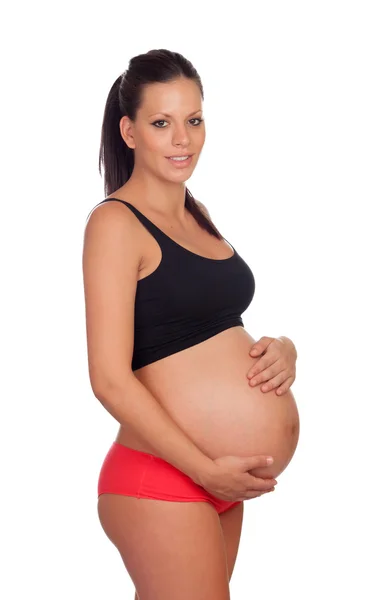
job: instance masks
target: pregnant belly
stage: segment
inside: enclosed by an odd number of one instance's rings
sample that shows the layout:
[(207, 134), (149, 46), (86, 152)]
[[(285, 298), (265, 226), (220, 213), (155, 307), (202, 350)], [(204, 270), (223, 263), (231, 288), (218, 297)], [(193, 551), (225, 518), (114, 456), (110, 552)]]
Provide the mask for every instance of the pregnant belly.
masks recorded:
[(180, 427), (205, 454), (213, 459), (226, 455), (249, 456), (261, 454), (273, 455), (274, 461), (273, 466), (252, 470), (252, 475), (277, 477), (287, 467), (293, 456), (299, 439), (299, 415), (294, 397), (290, 389), (281, 396), (277, 396), (274, 390), (265, 393), (260, 390), (262, 383), (252, 388), (246, 375), (256, 360), (249, 355), (251, 345), (256, 341), (241, 327), (233, 327), (201, 343), (137, 370), (135, 374), (146, 386)]

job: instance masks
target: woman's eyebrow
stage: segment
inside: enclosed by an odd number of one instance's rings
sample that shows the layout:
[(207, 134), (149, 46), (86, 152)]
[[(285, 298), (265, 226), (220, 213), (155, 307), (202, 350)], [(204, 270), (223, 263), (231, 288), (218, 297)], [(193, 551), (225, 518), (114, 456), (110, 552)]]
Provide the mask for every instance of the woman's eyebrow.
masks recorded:
[[(167, 117), (173, 118), (172, 117), (172, 115), (160, 111), (160, 112), (155, 113), (151, 115), (148, 116), (151, 117), (152, 117), (156, 115), (161, 114)], [(189, 117), (197, 113), (202, 111), (202, 109), (199, 109), (193, 112), (189, 115), (187, 116)]]

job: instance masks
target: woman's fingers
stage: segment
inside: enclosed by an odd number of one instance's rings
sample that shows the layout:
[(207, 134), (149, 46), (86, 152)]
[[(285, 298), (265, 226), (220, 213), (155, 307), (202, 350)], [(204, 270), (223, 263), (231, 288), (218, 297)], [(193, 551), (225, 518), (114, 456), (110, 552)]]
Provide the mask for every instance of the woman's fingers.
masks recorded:
[(272, 488), (265, 491), (257, 492), (245, 492), (244, 497), (238, 499), (241, 501), (242, 501), (262, 496), (263, 494), (272, 492), (276, 489), (274, 488)]

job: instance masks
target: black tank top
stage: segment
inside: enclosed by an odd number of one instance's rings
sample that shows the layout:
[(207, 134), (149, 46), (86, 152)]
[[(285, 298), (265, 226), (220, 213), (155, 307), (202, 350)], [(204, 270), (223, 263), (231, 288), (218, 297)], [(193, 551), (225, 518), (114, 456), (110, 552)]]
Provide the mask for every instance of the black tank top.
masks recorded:
[(207, 258), (188, 250), (170, 238), (135, 207), (129, 203), (113, 197), (104, 199), (101, 203), (114, 200), (124, 203), (137, 217), (158, 242), (162, 253), (162, 258), (158, 267), (149, 275), (137, 281), (135, 304), (134, 342), (132, 365), (133, 371), (199, 343), (231, 327), (244, 326), (241, 315), (247, 309), (253, 298), (255, 290), (255, 282), (252, 271), (232, 246), (233, 254), (230, 258), (222, 259)]

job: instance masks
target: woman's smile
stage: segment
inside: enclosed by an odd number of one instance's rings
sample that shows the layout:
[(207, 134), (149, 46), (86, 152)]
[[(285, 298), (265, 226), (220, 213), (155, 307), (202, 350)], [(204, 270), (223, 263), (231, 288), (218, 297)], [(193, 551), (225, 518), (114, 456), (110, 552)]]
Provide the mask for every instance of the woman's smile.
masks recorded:
[(174, 167), (179, 168), (184, 168), (190, 165), (191, 164), (193, 155), (189, 155), (186, 159), (182, 160), (169, 157), (166, 157), (167, 159)]

